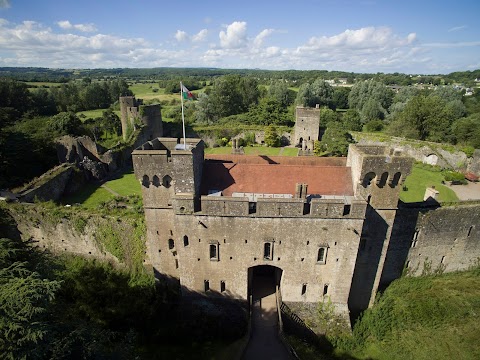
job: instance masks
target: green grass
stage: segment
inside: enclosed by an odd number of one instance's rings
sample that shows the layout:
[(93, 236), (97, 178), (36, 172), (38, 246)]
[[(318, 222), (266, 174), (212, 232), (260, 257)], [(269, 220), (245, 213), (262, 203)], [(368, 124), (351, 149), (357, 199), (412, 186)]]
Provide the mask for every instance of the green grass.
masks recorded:
[(405, 277), (394, 281), (371, 309), (367, 310), (362, 317), (355, 325), (352, 338), (340, 342), (340, 347), (344, 352), (359, 359), (382, 359), (480, 359), (480, 343), (477, 338), (480, 331), (480, 267), (473, 270), (442, 275), (411, 278)]
[(141, 195), (141, 186), (139, 182), (135, 177), (134, 173), (129, 173), (123, 174), (120, 178), (109, 181), (104, 185), (117, 193), (122, 196), (137, 195)]
[[(90, 183), (86, 185), (79, 191), (71, 196), (62, 199), (62, 204), (80, 204), (87, 208), (97, 208), (103, 203), (114, 199), (116, 195), (104, 188), (99, 185), (101, 184), (94, 184)], [(111, 180), (105, 183), (104, 185), (121, 196), (137, 195), (141, 195), (141, 188), (140, 184), (136, 179), (133, 173), (122, 174), (118, 179)]]
[(439, 191), (439, 195), (438, 200), (441, 202), (451, 202), (458, 201), (458, 198), (453, 190), (442, 184), (444, 177), (440, 171), (431, 171), (423, 168), (419, 165), (414, 165), (412, 172), (406, 179), (403, 185), (409, 190), (400, 192), (400, 199), (404, 202), (422, 202), (427, 187), (435, 186), (435, 189)]
[[(129, 86), (129, 87), (136, 97), (145, 100), (152, 100), (154, 99), (159, 101), (166, 100), (176, 99), (180, 99), (180, 96), (177, 94), (165, 94), (163, 88), (159, 88), (158, 84), (152, 83), (135, 83)], [(158, 89), (158, 91), (154, 93), (153, 89)]]
[[(80, 117), (81, 120), (88, 119), (88, 118), (93, 119), (97, 118), (102, 117), (104, 111), (108, 109), (95, 109), (93, 110), (89, 110), (78, 112), (75, 114)], [(121, 116), (121, 112), (119, 110), (115, 110), (114, 113), (119, 117)], [(84, 115), (86, 117), (84, 118), (79, 116)]]

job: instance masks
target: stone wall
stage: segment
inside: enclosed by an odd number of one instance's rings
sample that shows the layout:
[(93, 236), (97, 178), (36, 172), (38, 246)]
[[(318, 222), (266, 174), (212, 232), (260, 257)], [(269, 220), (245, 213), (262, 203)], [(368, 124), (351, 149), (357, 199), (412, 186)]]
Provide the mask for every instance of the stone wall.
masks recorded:
[(47, 201), (51, 200), (56, 201), (60, 199), (72, 178), (74, 171), (74, 166), (67, 164), (61, 164), (47, 172), (27, 185), (27, 187), (18, 192), (17, 195), (18, 199), (23, 202), (32, 202), (36, 199), (43, 201)]
[[(280, 218), (274, 218), (197, 215), (174, 215), (169, 209), (145, 209), (148, 232), (148, 258), (151, 264), (158, 272), (179, 278), (182, 285), (192, 291), (204, 293), (204, 281), (208, 280), (212, 291), (220, 292), (220, 282), (224, 280), (228, 295), (246, 300), (248, 289), (248, 268), (260, 265), (271, 265), (283, 270), (281, 284), (283, 300), (288, 301), (298, 301), (317, 302), (323, 298), (324, 286), (328, 284), (328, 294), (334, 303), (347, 303), (363, 219)], [(270, 259), (264, 259), (264, 242), (271, 242), (273, 249)], [(318, 263), (318, 252), (321, 247), (326, 249), (326, 261)], [(210, 259), (210, 244), (218, 248), (218, 258)], [(303, 283), (308, 287), (302, 296)]]

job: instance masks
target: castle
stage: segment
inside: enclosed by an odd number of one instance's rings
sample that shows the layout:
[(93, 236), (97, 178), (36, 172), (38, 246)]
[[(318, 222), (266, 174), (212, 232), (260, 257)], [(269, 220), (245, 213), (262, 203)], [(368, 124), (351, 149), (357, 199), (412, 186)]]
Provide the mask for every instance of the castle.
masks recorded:
[(478, 223), (480, 209), (479, 205), (465, 205), (452, 208), (440, 208), (430, 203), (399, 207), (399, 195), (404, 179), (411, 171), (413, 159), (387, 147), (351, 145), (347, 158), (279, 157), (236, 155), (204, 155), (204, 142), (199, 139), (186, 139), (186, 150), (175, 138), (157, 138), (144, 144), (132, 153), (135, 175), (141, 183), (147, 229), (147, 247), (146, 262), (152, 265), (157, 275), (177, 279), (185, 291), (247, 300), (252, 292), (253, 278), (260, 272), (269, 274), (280, 289), (285, 302), (315, 303), (329, 298), (339, 313), (358, 312), (370, 306), (378, 290), (400, 276), (406, 267), (414, 275), (421, 273), (426, 267), (448, 271), (469, 268), (480, 255)]

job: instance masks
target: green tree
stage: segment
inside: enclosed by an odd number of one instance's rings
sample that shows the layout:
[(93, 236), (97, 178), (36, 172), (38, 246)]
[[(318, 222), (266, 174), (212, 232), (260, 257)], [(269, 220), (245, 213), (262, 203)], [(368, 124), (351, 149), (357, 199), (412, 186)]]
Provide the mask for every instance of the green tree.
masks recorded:
[(357, 131), (361, 131), (362, 129), (361, 117), (358, 111), (354, 109), (348, 109), (343, 115), (342, 121), (343, 125), (346, 130)]
[(465, 118), (460, 119), (455, 122), (452, 126), (452, 131), (458, 144), (468, 145), (480, 150), (480, 113), (477, 113)]
[(331, 123), (338, 123), (339, 121), (339, 117), (337, 113), (335, 111), (328, 108), (324, 108), (320, 109), (320, 126), (323, 127), (329, 127)]
[(35, 354), (35, 345), (42, 341), (46, 335), (48, 330), (47, 321), (48, 309), (54, 298), (57, 291), (60, 287), (60, 282), (42, 277), (40, 273), (34, 270), (31, 260), (31, 251), (19, 242), (3, 238), (0, 242), (0, 352), (8, 359), (25, 359)]
[(280, 138), (275, 127), (273, 126), (268, 126), (265, 130), (265, 140), (264, 140), (266, 145), (272, 147), (279, 147), (280, 145)]
[(356, 109), (362, 112), (363, 108), (368, 101), (376, 101), (380, 107), (383, 114), (386, 115), (386, 111), (390, 106), (392, 102), (393, 96), (393, 91), (386, 86), (382, 83), (374, 80), (367, 80), (358, 82), (352, 87), (349, 96), (349, 107)]
[(338, 86), (334, 88), (334, 90), (332, 100), (333, 107), (337, 109), (347, 109), (348, 107), (348, 97), (350, 92), (350, 88), (346, 87), (340, 87)]
[(64, 112), (56, 115), (51, 118), (48, 125), (49, 129), (59, 135), (77, 135), (81, 134), (82, 128), (82, 122), (75, 113), (71, 112)]
[(292, 90), (288, 89), (287, 83), (283, 80), (278, 81), (273, 81), (270, 85), (268, 92), (268, 96), (274, 99), (281, 104), (282, 107), (287, 107), (294, 102), (295, 98), (295, 94)]
[(315, 152), (317, 155), (321, 152), (325, 152), (332, 156), (346, 156), (348, 152), (348, 148), (349, 144), (354, 142), (352, 137), (340, 124), (336, 123), (331, 123), (330, 127), (328, 127), (323, 135), (318, 147), (315, 148)]
[(367, 123), (373, 120), (379, 120), (383, 119), (384, 115), (384, 109), (383, 109), (378, 101), (372, 98), (372, 99), (367, 100), (362, 108), (361, 113), (361, 118), (363, 123)]
[(322, 79), (318, 78), (311, 84), (306, 83), (300, 86), (299, 91), (297, 95), (296, 103), (303, 106), (311, 107), (315, 107), (318, 103), (322, 108), (323, 106), (332, 107), (333, 94), (333, 90), (332, 86), (327, 83)]

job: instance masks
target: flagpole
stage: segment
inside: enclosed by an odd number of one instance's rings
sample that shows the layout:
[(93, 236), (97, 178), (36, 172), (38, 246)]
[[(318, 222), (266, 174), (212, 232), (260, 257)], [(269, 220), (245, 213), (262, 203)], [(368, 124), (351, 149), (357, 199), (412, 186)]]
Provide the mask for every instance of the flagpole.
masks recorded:
[(181, 94), (181, 98), (182, 116), (183, 134), (184, 151), (185, 150), (187, 150), (186, 145), (185, 125), (184, 114), (183, 94), (183, 86), (182, 82), (180, 82)]

